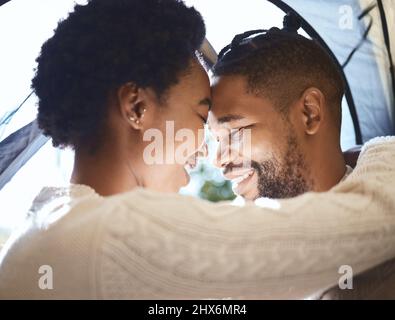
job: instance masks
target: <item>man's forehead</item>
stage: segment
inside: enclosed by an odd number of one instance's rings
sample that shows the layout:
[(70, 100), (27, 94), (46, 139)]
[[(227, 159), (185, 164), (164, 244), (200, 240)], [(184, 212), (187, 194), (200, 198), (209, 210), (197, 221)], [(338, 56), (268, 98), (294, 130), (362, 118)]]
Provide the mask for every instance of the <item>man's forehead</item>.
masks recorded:
[(254, 112), (252, 104), (256, 104), (259, 103), (256, 96), (249, 91), (244, 77), (238, 76), (222, 76), (217, 78), (211, 88), (212, 102), (212, 109), (214, 116), (218, 119), (229, 115), (234, 116), (244, 116), (252, 112)]
[(247, 91), (244, 86), (240, 85), (239, 78), (228, 76), (218, 78), (212, 88), (212, 106), (209, 118), (209, 126), (211, 125), (214, 129), (218, 127), (226, 127), (235, 122), (240, 121), (249, 116), (251, 113), (253, 106), (249, 106), (250, 103)]
[(211, 110), (215, 119), (228, 118), (231, 120), (240, 120), (241, 117), (255, 117), (261, 115), (266, 115), (276, 110), (271, 100), (262, 95), (258, 95), (248, 90), (246, 81), (243, 77), (237, 76), (223, 76), (218, 78), (211, 88), (212, 104)]
[(225, 99), (230, 96), (239, 96), (248, 92), (245, 78), (241, 76), (234, 76), (230, 75), (228, 76), (220, 76), (214, 77), (211, 81), (211, 85), (212, 95), (219, 99)]

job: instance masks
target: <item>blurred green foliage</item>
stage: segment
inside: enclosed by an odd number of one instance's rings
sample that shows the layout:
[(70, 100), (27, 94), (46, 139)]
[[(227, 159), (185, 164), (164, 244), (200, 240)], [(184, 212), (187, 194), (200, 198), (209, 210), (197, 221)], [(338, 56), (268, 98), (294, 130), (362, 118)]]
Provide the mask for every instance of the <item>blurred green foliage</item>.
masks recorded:
[(199, 192), (199, 197), (213, 202), (216, 202), (228, 200), (232, 200), (236, 197), (232, 190), (231, 183), (228, 181), (218, 182), (211, 180), (207, 181), (205, 181)]
[(208, 200), (208, 201), (217, 202), (221, 201), (232, 200), (236, 197), (232, 190), (232, 185), (230, 181), (224, 179), (220, 171), (209, 163), (203, 161), (198, 167), (192, 174), (192, 179), (198, 181), (196, 191), (196, 195), (200, 198)]

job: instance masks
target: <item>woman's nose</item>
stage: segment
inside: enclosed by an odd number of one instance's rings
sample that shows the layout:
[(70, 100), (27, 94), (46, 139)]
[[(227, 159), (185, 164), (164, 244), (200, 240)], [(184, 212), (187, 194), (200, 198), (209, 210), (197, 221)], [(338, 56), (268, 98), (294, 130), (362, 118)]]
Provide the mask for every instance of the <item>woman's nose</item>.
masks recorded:
[(197, 153), (197, 157), (201, 158), (205, 158), (208, 157), (208, 147), (206, 142), (204, 142), (200, 148)]
[(231, 155), (232, 154), (230, 146), (227, 144), (222, 143), (218, 143), (216, 152), (216, 156), (214, 159), (214, 165), (219, 168), (225, 168), (228, 164), (232, 162)]

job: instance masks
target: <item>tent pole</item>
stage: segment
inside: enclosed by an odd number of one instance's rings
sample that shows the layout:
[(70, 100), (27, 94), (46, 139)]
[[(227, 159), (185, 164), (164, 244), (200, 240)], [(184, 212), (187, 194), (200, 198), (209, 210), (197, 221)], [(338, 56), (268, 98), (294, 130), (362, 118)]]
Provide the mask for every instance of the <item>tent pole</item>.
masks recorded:
[(11, 0), (0, 0), (0, 7), (6, 3), (10, 1)]

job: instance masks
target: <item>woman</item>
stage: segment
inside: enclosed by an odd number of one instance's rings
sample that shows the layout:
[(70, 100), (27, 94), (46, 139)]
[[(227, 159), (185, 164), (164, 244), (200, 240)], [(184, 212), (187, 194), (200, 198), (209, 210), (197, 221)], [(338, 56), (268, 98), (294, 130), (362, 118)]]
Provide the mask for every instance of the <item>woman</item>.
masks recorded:
[[(177, 192), (179, 188), (187, 183), (187, 175), (183, 167), (188, 159), (186, 154), (183, 163), (169, 156), (169, 148), (179, 148), (182, 142), (166, 134), (170, 125), (175, 133), (185, 128), (189, 129), (197, 139), (188, 139), (186, 148), (192, 155), (203, 143), (201, 131), (208, 115), (210, 90), (208, 77), (196, 54), (205, 36), (205, 26), (199, 13), (192, 8), (188, 8), (176, 1), (105, 1), (95, 0), (84, 6), (77, 6), (70, 16), (59, 24), (54, 36), (45, 43), (37, 60), (38, 68), (32, 86), (39, 99), (38, 121), (45, 134), (51, 136), (54, 146), (75, 148), (75, 163), (71, 181), (75, 184), (91, 186), (98, 194), (106, 196), (127, 191), (139, 186), (161, 191)], [(144, 156), (144, 152), (150, 144), (156, 142), (163, 156), (152, 165)], [(157, 141), (146, 141), (148, 137)]]
[[(0, 298), (94, 298), (268, 298), (300, 298), (337, 283), (339, 266), (349, 264), (356, 273), (394, 256), (395, 219), (392, 214), (395, 208), (392, 185), (395, 173), (392, 161), (395, 152), (394, 141), (386, 141), (362, 153), (359, 165), (349, 177), (328, 193), (304, 195), (298, 198), (271, 203), (272, 209), (249, 205), (243, 208), (227, 205), (217, 205), (191, 198), (162, 192), (174, 192), (188, 181), (184, 167), (200, 150), (202, 138), (199, 132), (207, 118), (210, 90), (207, 76), (195, 55), (204, 37), (204, 25), (200, 15), (177, 0), (92, 0), (85, 6), (77, 6), (67, 19), (60, 23), (53, 37), (43, 45), (33, 86), (39, 99), (38, 123), (56, 146), (72, 146), (75, 150), (75, 164), (70, 186), (63, 188), (44, 188), (34, 201), (25, 224), (14, 234), (0, 253)], [(381, 189), (374, 199), (364, 193)], [(353, 195), (351, 204), (346, 198), (346, 192)], [(368, 184), (369, 176), (380, 182)], [(379, 232), (381, 241), (372, 241)], [(377, 161), (371, 164), (369, 160), (374, 155)]]

